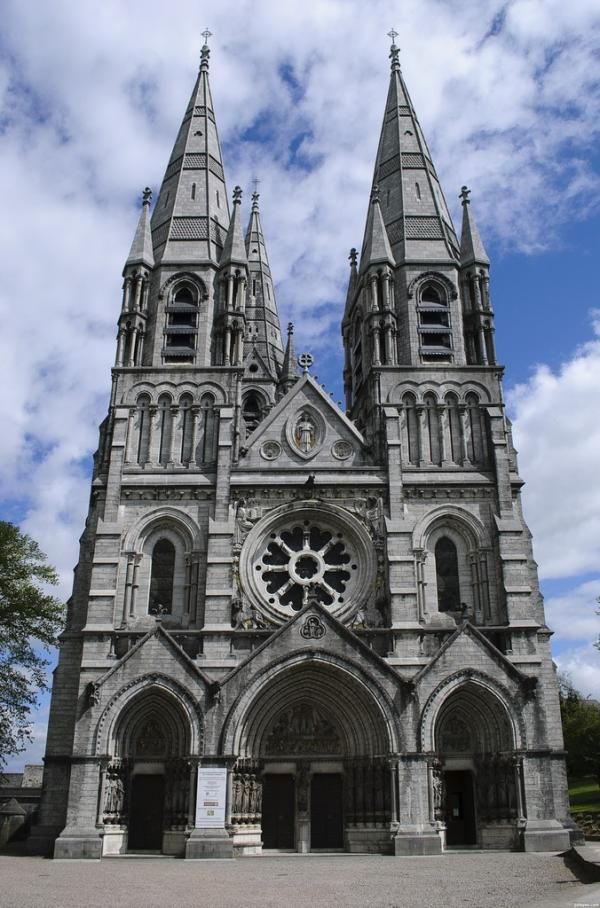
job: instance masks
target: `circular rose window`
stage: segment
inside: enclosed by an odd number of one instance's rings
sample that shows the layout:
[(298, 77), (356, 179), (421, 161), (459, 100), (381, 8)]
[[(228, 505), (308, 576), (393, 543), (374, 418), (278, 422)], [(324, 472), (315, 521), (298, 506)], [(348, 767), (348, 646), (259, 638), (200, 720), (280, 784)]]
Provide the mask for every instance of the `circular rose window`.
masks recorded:
[(241, 561), (243, 583), (260, 610), (278, 623), (294, 615), (310, 602), (317, 601), (341, 618), (357, 609), (366, 597), (373, 572), (374, 560), (371, 540), (364, 528), (348, 515), (326, 513), (322, 503), (319, 508), (306, 505), (294, 508), (295, 513), (288, 513), (289, 507), (280, 510), (279, 519), (270, 519), (255, 526), (246, 540)]

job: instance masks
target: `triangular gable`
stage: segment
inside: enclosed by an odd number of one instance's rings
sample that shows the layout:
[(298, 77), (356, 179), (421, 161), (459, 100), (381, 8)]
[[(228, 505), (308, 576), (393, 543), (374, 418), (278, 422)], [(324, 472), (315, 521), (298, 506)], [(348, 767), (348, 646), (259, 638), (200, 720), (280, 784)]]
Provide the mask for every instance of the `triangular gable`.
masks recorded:
[[(297, 468), (301, 465), (336, 467), (340, 469), (354, 465), (363, 465), (371, 460), (370, 453), (363, 436), (355, 426), (311, 376), (307, 374), (300, 378), (257, 427), (247, 440), (243, 447), (240, 467), (264, 468), (266, 459), (276, 461), (275, 468), (288, 467)], [(294, 422), (306, 410), (314, 424), (314, 447), (303, 452), (294, 441)]]
[[(399, 683), (410, 685), (410, 681), (404, 678), (390, 666), (388, 662), (376, 653), (354, 633), (332, 615), (322, 604), (315, 602), (305, 607), (271, 635), (221, 681), (219, 686), (223, 687), (254, 662), (261, 662), (263, 653), (268, 650), (269, 660), (274, 664), (281, 657), (303, 648), (321, 649), (330, 651), (340, 644), (345, 650), (349, 643), (362, 667), (370, 665)], [(304, 635), (302, 631), (311, 619), (315, 619), (326, 631), (320, 636), (316, 624), (314, 636), (310, 636), (310, 629)]]
[(148, 662), (145, 656), (140, 656), (140, 651), (146, 647), (152, 638), (159, 638), (172, 652), (174, 658), (195, 676), (199, 678), (206, 686), (210, 687), (212, 683), (200, 670), (195, 663), (176, 642), (172, 636), (159, 624), (146, 634), (117, 661), (108, 671), (93, 682), (96, 688), (100, 688), (116, 673), (122, 669), (128, 662), (139, 660), (145, 674), (148, 668)]
[[(255, 380), (267, 379), (270, 381), (276, 381), (277, 377), (270, 369), (255, 345), (250, 350), (244, 358), (244, 379)], [(256, 371), (250, 371), (250, 365), (255, 365), (258, 367)]]
[[(530, 688), (534, 679), (522, 672), (496, 647), (490, 641), (485, 635), (469, 622), (465, 620), (443, 645), (427, 665), (412, 679), (412, 683), (416, 686), (427, 676), (436, 670), (439, 662), (444, 660), (451, 649), (457, 647), (462, 637), (468, 637), (474, 645), (474, 649), (480, 656), (482, 648), (486, 655), (494, 664), (494, 672), (499, 666), (505, 674), (525, 688)], [(467, 668), (472, 667), (461, 660), (457, 660), (455, 655), (452, 659), (455, 671), (457, 664)], [(472, 665), (481, 668), (480, 659)]]

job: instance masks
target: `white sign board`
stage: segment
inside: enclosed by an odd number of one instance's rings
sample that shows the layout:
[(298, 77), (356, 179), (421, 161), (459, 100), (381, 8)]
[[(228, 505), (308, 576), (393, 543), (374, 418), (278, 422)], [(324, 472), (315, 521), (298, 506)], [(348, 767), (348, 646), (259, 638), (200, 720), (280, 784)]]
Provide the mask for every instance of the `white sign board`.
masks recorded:
[(197, 781), (197, 794), (195, 824), (196, 828), (225, 828), (225, 816), (227, 781), (227, 768), (199, 767)]

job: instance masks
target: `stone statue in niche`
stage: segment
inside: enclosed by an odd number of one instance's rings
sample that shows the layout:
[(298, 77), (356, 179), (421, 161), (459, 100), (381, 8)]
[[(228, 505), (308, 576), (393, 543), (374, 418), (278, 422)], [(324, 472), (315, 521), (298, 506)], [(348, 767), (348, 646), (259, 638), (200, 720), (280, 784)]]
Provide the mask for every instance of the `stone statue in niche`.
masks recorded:
[(309, 453), (316, 446), (316, 426), (314, 421), (307, 411), (303, 411), (297, 419), (294, 429), (294, 439), (300, 451), (304, 453)]
[(236, 512), (235, 529), (235, 541), (239, 546), (244, 541), (249, 531), (260, 517), (260, 513), (251, 500), (240, 498), (237, 503)]
[(106, 780), (105, 799), (105, 822), (114, 823), (118, 823), (124, 809), (125, 799), (125, 788), (121, 773), (120, 767), (114, 765), (108, 768)]

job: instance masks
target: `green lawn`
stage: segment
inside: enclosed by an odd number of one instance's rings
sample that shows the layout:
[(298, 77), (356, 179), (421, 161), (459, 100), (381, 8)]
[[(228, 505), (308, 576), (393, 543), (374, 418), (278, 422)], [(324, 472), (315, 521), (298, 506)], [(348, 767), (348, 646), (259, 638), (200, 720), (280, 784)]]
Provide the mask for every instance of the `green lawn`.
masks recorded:
[(600, 812), (600, 788), (596, 780), (592, 777), (586, 777), (582, 778), (573, 778), (569, 780), (569, 794), (570, 798), (571, 812), (576, 814), (579, 813)]

